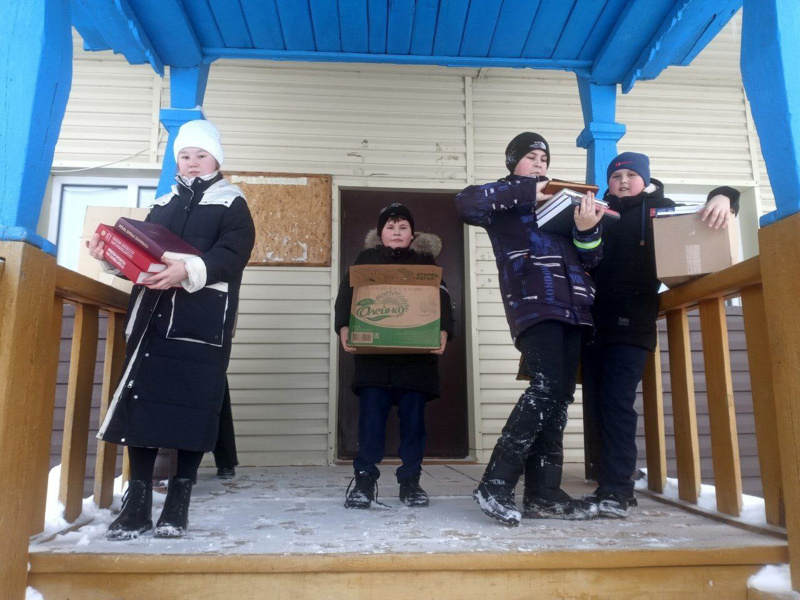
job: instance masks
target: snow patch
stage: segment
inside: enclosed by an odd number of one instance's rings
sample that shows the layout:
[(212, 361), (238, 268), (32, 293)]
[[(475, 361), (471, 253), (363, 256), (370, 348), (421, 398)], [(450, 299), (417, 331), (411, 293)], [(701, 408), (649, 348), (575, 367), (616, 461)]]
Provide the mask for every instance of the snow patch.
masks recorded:
[(800, 593), (792, 592), (790, 571), (788, 563), (780, 565), (768, 565), (764, 567), (757, 573), (753, 575), (749, 578), (747, 583), (748, 589), (753, 589), (762, 592), (776, 594), (781, 594), (787, 599), (800, 600)]

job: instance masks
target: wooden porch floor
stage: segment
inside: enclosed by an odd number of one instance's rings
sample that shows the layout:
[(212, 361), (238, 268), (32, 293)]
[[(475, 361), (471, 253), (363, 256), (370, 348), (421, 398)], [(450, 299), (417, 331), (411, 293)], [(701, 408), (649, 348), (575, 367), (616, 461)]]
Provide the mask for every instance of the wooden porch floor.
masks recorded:
[[(195, 599), (222, 597), (233, 581), (249, 581), (248, 594), (229, 595), (233, 598), (262, 598), (255, 590), (290, 593), (293, 599), (340, 596), (396, 598), (412, 580), (419, 591), (433, 584), (446, 586), (436, 597), (485, 598), (486, 585), (506, 585), (503, 598), (530, 597), (530, 589), (553, 589), (541, 598), (685, 598), (689, 597), (746, 598), (745, 579), (761, 565), (788, 561), (786, 541), (709, 519), (640, 495), (640, 503), (628, 519), (575, 522), (551, 520), (524, 521), (518, 528), (507, 528), (484, 517), (470, 495), (484, 468), (478, 465), (452, 464), (426, 466), (421, 483), (431, 496), (431, 507), (414, 510), (400, 505), (391, 467), (384, 466), (379, 498), (389, 506), (365, 511), (345, 510), (342, 504), (352, 470), (347, 466), (238, 469), (235, 481), (217, 481), (210, 470), (201, 471), (190, 511), (190, 535), (181, 540), (160, 540), (148, 535), (130, 543), (108, 542), (103, 538), (108, 515), (73, 531), (31, 543), (31, 584), (49, 598), (139, 598), (152, 587), (153, 598), (183, 598), (191, 595), (169, 595), (163, 586), (189, 576)], [(575, 495), (591, 492), (576, 468), (567, 470), (564, 489)], [(155, 520), (164, 497), (153, 507)], [(595, 595), (581, 596), (589, 587)], [(313, 585), (306, 576), (316, 574)]]

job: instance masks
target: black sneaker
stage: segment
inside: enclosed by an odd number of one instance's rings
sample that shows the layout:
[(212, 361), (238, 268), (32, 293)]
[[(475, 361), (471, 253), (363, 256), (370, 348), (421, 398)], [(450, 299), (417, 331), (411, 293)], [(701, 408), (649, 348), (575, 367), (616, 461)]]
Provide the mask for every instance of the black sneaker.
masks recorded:
[(600, 517), (613, 518), (626, 518), (628, 515), (628, 509), (639, 505), (634, 495), (626, 496), (620, 493), (604, 490), (598, 488), (597, 490), (583, 499), (597, 506)]
[(420, 475), (415, 476), (399, 482), (400, 486), (399, 497), (402, 502), (407, 506), (412, 507), (424, 507), (429, 506), (429, 496), (421, 487), (419, 483)]
[(234, 479), (236, 475), (235, 468), (233, 467), (221, 467), (217, 469), (216, 475), (217, 479), (226, 480)]
[(344, 508), (369, 509), (372, 503), (376, 501), (377, 495), (377, 481), (375, 477), (365, 472), (358, 472), (348, 486), (346, 493), (346, 500), (344, 504)]
[(510, 526), (518, 526), (520, 522), (521, 516), (516, 506), (514, 499), (514, 486), (505, 483), (489, 482), (481, 481), (477, 489), (473, 491), (473, 496), (483, 512), (490, 517)]
[(526, 490), (523, 500), (523, 510), (522, 514), (524, 518), (547, 519), (582, 520), (594, 519), (599, 515), (598, 506), (584, 499), (574, 499), (561, 489), (540, 491)]

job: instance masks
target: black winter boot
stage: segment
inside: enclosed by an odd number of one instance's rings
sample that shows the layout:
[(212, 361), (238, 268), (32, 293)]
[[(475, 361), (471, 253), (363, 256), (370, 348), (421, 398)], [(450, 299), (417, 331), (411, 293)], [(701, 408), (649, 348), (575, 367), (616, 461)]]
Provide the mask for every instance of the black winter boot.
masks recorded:
[(369, 509), (372, 503), (376, 501), (377, 497), (377, 478), (366, 472), (362, 471), (357, 473), (348, 486), (346, 494), (345, 508)]
[(628, 515), (628, 509), (632, 507), (638, 506), (638, 502), (632, 494), (629, 496), (615, 492), (599, 488), (590, 495), (584, 497), (584, 500), (589, 502), (597, 506), (600, 517), (613, 518), (626, 518)]
[(152, 509), (152, 482), (142, 480), (130, 480), (123, 496), (122, 507), (118, 517), (112, 522), (107, 531), (106, 538), (113, 541), (122, 541), (136, 539), (141, 534), (153, 528), (151, 513)]
[(473, 496), (483, 512), (487, 515), (509, 526), (518, 526), (521, 516), (516, 506), (514, 498), (515, 488), (521, 469), (509, 464), (497, 456), (495, 451), (477, 489), (473, 492)]
[(585, 500), (571, 498), (561, 487), (563, 464), (563, 453), (560, 435), (557, 440), (548, 443), (544, 437), (538, 440), (533, 449), (541, 454), (532, 454), (525, 463), (525, 490), (523, 498), (523, 518), (546, 518), (576, 520), (592, 519), (598, 515), (597, 506)]
[(399, 481), (400, 486), (399, 497), (402, 502), (407, 506), (412, 507), (422, 507), (429, 506), (429, 496), (421, 487), (419, 483), (420, 475), (418, 475)]
[(167, 495), (162, 512), (155, 529), (154, 536), (163, 538), (184, 537), (188, 526), (188, 513), (192, 489), (192, 479), (174, 477), (170, 480)]

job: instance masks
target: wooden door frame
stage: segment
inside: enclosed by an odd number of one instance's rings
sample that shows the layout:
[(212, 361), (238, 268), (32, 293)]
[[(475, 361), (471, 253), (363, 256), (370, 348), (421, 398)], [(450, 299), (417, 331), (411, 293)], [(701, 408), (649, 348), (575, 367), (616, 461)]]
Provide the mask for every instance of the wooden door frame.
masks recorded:
[[(329, 352), (329, 372), (328, 463), (333, 465), (338, 459), (338, 404), (339, 340), (332, 328), (335, 302), (342, 274), (341, 259), (341, 191), (399, 191), (403, 193), (451, 193), (456, 194), (462, 190), (466, 182), (452, 181), (426, 182), (425, 187), (415, 186), (412, 181), (400, 180), (381, 181), (381, 185), (359, 178), (339, 177), (333, 176), (332, 181), (331, 259), (330, 316), (331, 326)], [(464, 304), (465, 318), (467, 385), (467, 428), (468, 452), (466, 460), (480, 459), (482, 451), (481, 433), (478, 429), (480, 421), (477, 416), (479, 397), (479, 372), (477, 322), (477, 293), (475, 243), (475, 228), (464, 225), (464, 291), (465, 295)]]

